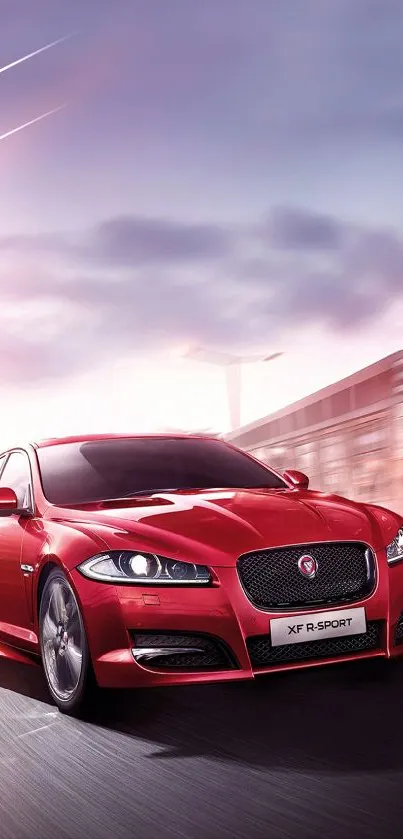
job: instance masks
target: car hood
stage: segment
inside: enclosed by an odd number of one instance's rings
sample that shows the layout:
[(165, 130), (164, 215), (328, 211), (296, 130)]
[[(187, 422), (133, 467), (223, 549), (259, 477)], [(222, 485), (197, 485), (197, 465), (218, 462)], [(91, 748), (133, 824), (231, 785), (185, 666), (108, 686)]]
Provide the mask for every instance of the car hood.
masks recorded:
[(98, 536), (109, 549), (137, 548), (176, 558), (181, 556), (195, 562), (200, 561), (218, 565), (233, 565), (240, 554), (265, 548), (322, 541), (362, 541), (369, 544), (376, 550), (384, 548), (395, 536), (398, 526), (398, 517), (388, 511), (355, 503), (334, 495), (327, 495), (317, 492), (288, 489), (284, 490), (225, 490), (165, 493), (147, 498), (108, 502), (74, 509), (53, 508), (52, 518)]

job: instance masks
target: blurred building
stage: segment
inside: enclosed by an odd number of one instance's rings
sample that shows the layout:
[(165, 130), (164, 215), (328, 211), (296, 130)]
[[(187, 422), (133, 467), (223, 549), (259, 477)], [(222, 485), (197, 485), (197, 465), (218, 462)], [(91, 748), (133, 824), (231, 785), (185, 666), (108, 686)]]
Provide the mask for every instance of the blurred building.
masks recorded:
[(309, 475), (311, 488), (327, 492), (336, 492), (359, 501), (370, 501), (392, 508), (403, 515), (403, 351), (400, 351), (267, 417), (234, 431), (224, 437), (281, 472), (288, 468), (298, 469)]

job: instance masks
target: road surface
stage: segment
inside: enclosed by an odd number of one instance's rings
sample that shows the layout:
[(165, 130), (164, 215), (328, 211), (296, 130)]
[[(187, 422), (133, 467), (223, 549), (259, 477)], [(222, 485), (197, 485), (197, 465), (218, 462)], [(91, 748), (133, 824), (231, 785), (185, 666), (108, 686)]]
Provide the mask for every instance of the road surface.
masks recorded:
[(105, 696), (91, 724), (61, 716), (50, 702), (40, 669), (0, 660), (0, 839), (156, 839), (303, 839), (343, 837), (347, 839), (400, 839), (403, 835), (403, 665), (393, 667), (378, 661), (339, 665), (267, 677), (254, 683), (149, 690), (130, 694)]

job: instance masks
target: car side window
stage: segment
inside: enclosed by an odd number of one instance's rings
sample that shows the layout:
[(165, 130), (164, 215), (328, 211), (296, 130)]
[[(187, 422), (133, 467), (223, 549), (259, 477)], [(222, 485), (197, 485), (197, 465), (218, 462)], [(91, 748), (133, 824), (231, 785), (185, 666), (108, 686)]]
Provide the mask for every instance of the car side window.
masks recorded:
[(16, 494), (19, 508), (22, 509), (26, 507), (30, 501), (30, 491), (31, 477), (28, 457), (24, 452), (20, 451), (11, 453), (3, 469), (0, 460), (0, 486), (13, 489)]

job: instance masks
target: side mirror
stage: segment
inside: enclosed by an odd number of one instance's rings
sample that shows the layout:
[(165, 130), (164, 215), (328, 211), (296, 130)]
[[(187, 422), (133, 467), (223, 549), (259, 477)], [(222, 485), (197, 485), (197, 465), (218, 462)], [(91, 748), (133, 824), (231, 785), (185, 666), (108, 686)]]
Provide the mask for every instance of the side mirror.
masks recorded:
[(18, 500), (16, 495), (14, 491), (10, 488), (4, 487), (0, 487), (0, 517), (10, 516), (18, 510)]
[(304, 489), (308, 489), (309, 485), (309, 478), (303, 473), (297, 470), (285, 470), (284, 475), (285, 479), (292, 484), (295, 488)]

